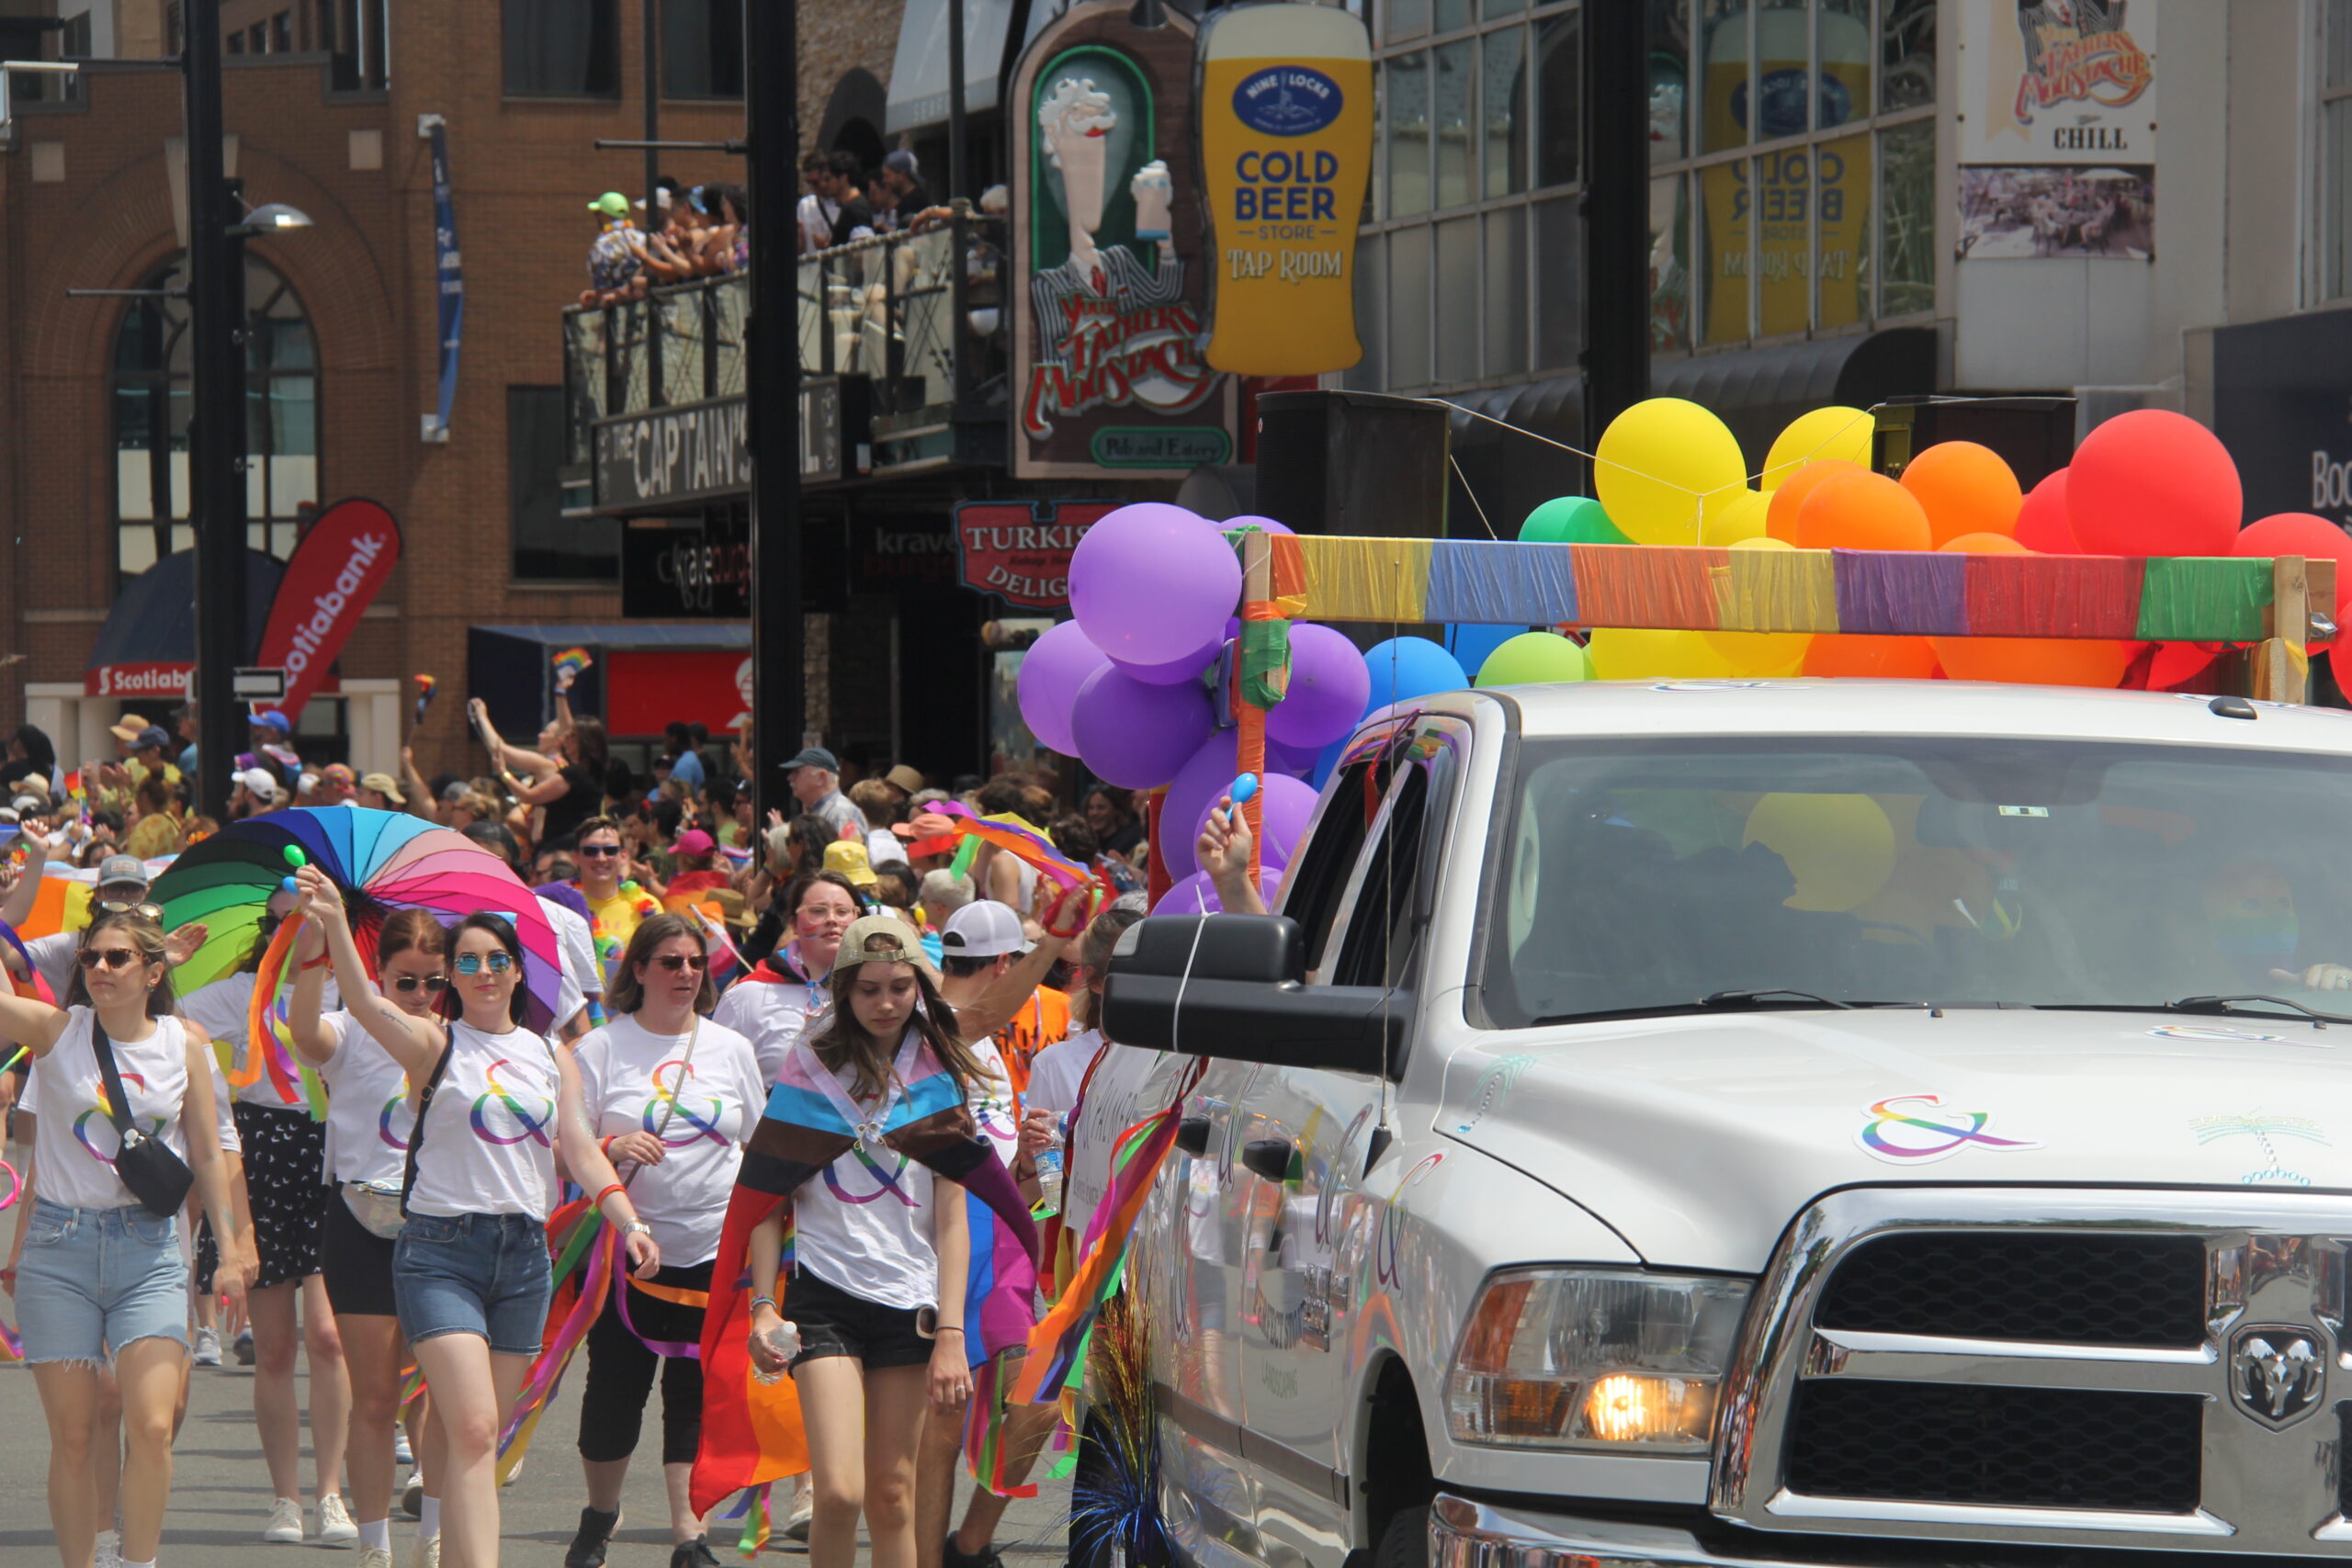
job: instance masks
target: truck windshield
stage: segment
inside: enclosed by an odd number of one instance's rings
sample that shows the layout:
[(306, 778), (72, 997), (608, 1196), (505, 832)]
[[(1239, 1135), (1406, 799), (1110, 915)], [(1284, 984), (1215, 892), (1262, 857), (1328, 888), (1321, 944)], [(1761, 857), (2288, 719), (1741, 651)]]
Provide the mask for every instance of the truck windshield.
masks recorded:
[(1838, 1000), (1978, 1005), (2152, 1007), (2196, 994), (2272, 993), (2335, 1012), (2352, 1003), (2352, 759), (2324, 755), (2035, 739), (1712, 737), (1701, 741), (1529, 741), (1499, 827), (1507, 846), (1490, 892), (1485, 1010), (1501, 1027), (1690, 1006), (1711, 993), (1789, 987)]

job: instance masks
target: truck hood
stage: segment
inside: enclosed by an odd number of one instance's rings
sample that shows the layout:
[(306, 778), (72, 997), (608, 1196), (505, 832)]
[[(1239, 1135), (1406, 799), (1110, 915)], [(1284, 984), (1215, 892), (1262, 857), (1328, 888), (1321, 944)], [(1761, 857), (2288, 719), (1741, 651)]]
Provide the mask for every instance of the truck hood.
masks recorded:
[(2265, 1018), (1976, 1010), (1867, 1010), (1657, 1019), (1487, 1034), (1450, 1056), (1435, 1130), (1525, 1171), (1594, 1213), (1652, 1265), (1757, 1272), (1795, 1213), (1826, 1190), (1860, 1185), (2139, 1185), (2352, 1190), (2352, 1028)]

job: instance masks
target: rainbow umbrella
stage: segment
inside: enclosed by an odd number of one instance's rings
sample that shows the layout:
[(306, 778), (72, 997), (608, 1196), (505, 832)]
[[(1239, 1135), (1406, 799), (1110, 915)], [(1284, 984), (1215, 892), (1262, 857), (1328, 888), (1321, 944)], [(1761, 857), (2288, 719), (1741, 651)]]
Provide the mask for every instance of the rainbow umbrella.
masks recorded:
[[(558, 940), (541, 905), (502, 860), (461, 834), (406, 814), (345, 806), (288, 809), (235, 822), (185, 852), (153, 884), (151, 897), (162, 906), (166, 928), (200, 920), (209, 928), (205, 944), (175, 974), (175, 986), (191, 990), (235, 971), (251, 952), (269, 897), (281, 889), (294, 864), (289, 849), (325, 873), (343, 890), (357, 944), (372, 964), (377, 935), (390, 911), (423, 908), (447, 926), (480, 910), (503, 915), (514, 922), (524, 946), (529, 1027), (543, 1032), (550, 1026), (561, 980)], [(280, 951), (261, 977), (272, 981), (284, 958)], [(275, 989), (274, 985), (257, 985), (257, 998)], [(280, 929), (288, 942), (292, 923)]]

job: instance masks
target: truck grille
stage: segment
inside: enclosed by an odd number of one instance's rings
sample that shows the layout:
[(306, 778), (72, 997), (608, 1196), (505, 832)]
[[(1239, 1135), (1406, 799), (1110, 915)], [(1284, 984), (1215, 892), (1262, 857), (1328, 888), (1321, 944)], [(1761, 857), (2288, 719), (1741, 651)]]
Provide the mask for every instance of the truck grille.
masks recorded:
[(2195, 1347), (2205, 1340), (2205, 1249), (2196, 1236), (1933, 1233), (1887, 1236), (1860, 1246), (1838, 1268), (1815, 1320), (1824, 1327), (1883, 1333), (2095, 1346)]
[(2202, 1401), (2188, 1395), (1815, 1380), (1801, 1386), (1789, 1441), (1788, 1483), (1794, 1490), (1815, 1496), (1894, 1499), (2030, 1507), (2185, 1513), (2198, 1506)]
[(2352, 1540), (2352, 1196), (2318, 1192), (1917, 1188), (1846, 1190), (1820, 1200), (1793, 1222), (1754, 1294), (1718, 1414), (1711, 1508), (1723, 1521), (1761, 1531), (2072, 1549), (2237, 1555), (2342, 1556)]

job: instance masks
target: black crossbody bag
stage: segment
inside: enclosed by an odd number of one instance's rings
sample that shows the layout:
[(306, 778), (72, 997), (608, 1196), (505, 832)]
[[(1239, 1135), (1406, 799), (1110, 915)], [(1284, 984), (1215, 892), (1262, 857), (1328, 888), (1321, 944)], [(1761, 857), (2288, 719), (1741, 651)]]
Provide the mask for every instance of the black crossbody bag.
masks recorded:
[(409, 1214), (409, 1201), (418, 1177), (418, 1155), (424, 1137), (425, 1119), (435, 1092), (442, 1080), (457, 1044), (453, 1023), (449, 1028), (445, 1047), (418, 1096), (418, 1109), (404, 1159), (403, 1178), (400, 1196), (400, 1213), (404, 1219)]
[(187, 1164), (160, 1137), (141, 1133), (133, 1122), (109, 1038), (93, 1011), (91, 1018), (92, 1045), (103, 1077), (111, 1121), (119, 1133), (119, 1147), (115, 1162), (116, 1174), (141, 1205), (159, 1217), (169, 1218), (178, 1214), (193, 1185), (193, 1174)]

